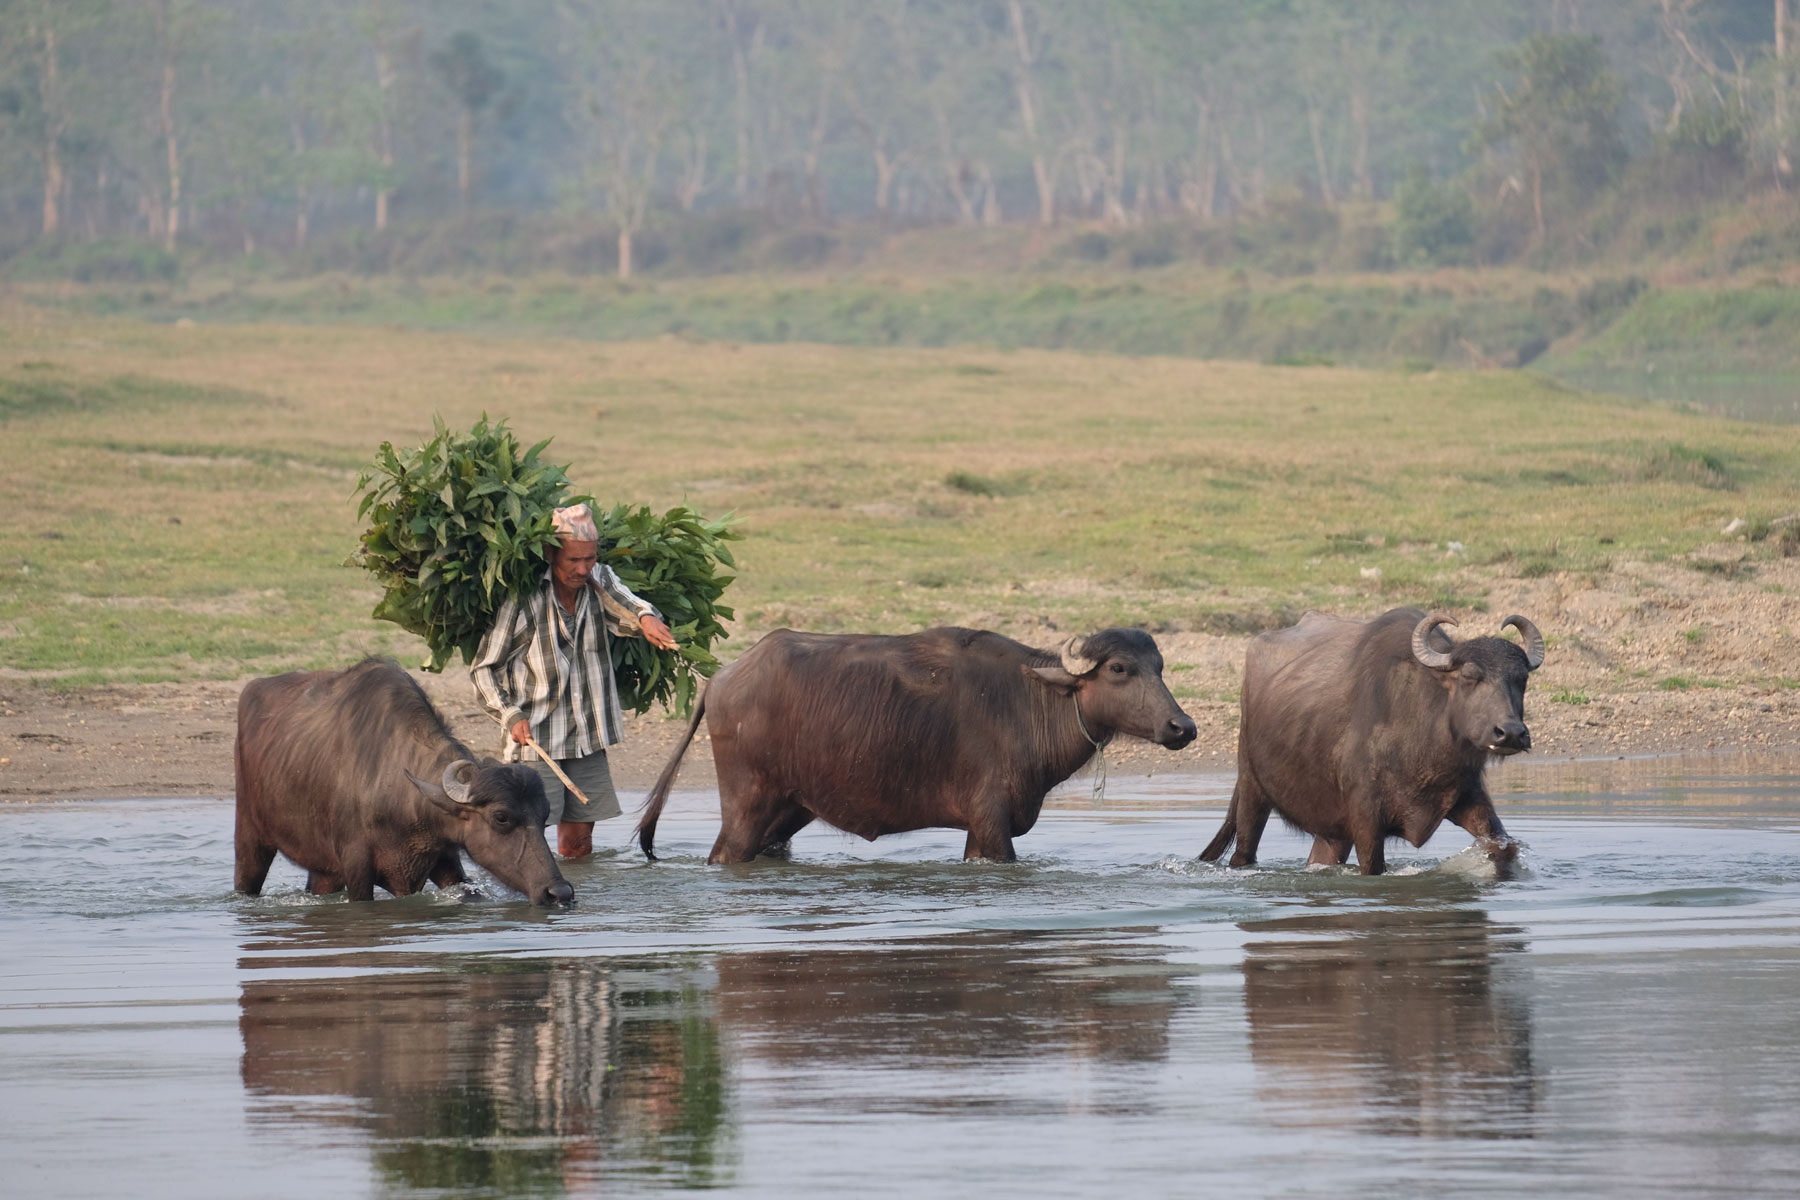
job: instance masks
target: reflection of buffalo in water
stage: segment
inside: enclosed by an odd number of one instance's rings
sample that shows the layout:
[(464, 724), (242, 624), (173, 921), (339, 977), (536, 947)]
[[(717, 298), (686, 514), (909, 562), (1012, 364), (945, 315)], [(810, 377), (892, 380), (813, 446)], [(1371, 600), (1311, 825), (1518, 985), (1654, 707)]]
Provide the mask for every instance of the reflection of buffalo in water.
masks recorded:
[(840, 1058), (872, 1063), (894, 1058), (952, 1068), (966, 1061), (1052, 1056), (1134, 1062), (1160, 1061), (1167, 1056), (1169, 1016), (1181, 997), (1170, 977), (1191, 972), (1168, 964), (1161, 946), (1130, 950), (1079, 942), (1057, 934), (1036, 938), (1012, 930), (857, 949), (797, 949), (721, 955), (717, 961), (719, 1020), (731, 1039), (753, 1044), (757, 1055), (787, 1060)]
[(1522, 997), (1495, 986), (1497, 954), (1523, 948), (1503, 939), (1480, 911), (1425, 911), (1333, 912), (1244, 924), (1245, 931), (1277, 939), (1247, 944), (1243, 970), (1253, 1059), (1277, 1104), (1290, 1097), (1303, 1120), (1355, 1124), (1394, 1134), (1529, 1137), (1536, 1100), (1529, 1013)]
[(383, 1172), (409, 1187), (495, 1187), (505, 1192), (590, 1178), (607, 1164), (667, 1169), (692, 1186), (715, 1182), (727, 1102), (716, 1027), (689, 981), (665, 972), (631, 972), (634, 984), (621, 986), (618, 970), (585, 962), (503, 964), (467, 972), (430, 972), (246, 983), (240, 1002), (243, 1081), (249, 1091), (269, 1096), (344, 1096), (368, 1102), (352, 1110), (282, 1109), (281, 1120), (301, 1116), (364, 1126), (377, 1141), (376, 1159)]
[[(381, 951), (322, 918), (311, 927), (247, 940), (243, 968), (267, 972), (366, 966), (373, 954), (388, 958), (389, 973), (247, 982), (240, 1000), (243, 1081), (264, 1120), (329, 1122), (365, 1131), (382, 1175), (403, 1188), (491, 1189), (507, 1193), (592, 1185), (620, 1173), (662, 1172), (669, 1182), (697, 1188), (731, 1180), (732, 1077), (746, 1061), (896, 1068), (896, 1078), (925, 1065), (933, 1090), (916, 1103), (936, 1109), (975, 1104), (992, 1113), (986, 1068), (1001, 1059), (1058, 1073), (1084, 1062), (1151, 1063), (1167, 1058), (1170, 1017), (1184, 996), (1171, 981), (1192, 969), (1170, 965), (1160, 947), (1094, 946), (1066, 935), (970, 934), (875, 946), (719, 953), (705, 968), (664, 962), (484, 961), (457, 969), (404, 970), (419, 959), (404, 950)], [(1140, 1111), (1149, 1102), (1128, 1088), (1089, 1101), (1120, 1111)], [(325, 1107), (290, 1099), (345, 1096), (361, 1104)], [(877, 1109), (894, 1096), (867, 1094)]]

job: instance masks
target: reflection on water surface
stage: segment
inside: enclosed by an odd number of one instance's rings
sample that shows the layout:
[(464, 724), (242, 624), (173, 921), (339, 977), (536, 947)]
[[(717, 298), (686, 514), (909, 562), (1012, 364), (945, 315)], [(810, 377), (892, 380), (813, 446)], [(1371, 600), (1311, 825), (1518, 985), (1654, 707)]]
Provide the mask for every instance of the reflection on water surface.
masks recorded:
[(1796, 1194), (1800, 1181), (1800, 770), (1736, 776), (1714, 764), (1506, 766), (1501, 811), (1528, 846), (1520, 878), (1501, 884), (1471, 873), (1458, 836), (1395, 852), (1391, 877), (1304, 868), (1309, 840), (1272, 830), (1260, 869), (1230, 872), (1192, 861), (1218, 821), (1229, 779), (1114, 781), (1104, 808), (1063, 795), (1007, 867), (957, 862), (961, 835), (924, 834), (868, 845), (812, 828), (796, 840), (794, 861), (723, 870), (703, 865), (717, 825), (711, 798), (688, 795), (664, 823), (665, 862), (607, 853), (569, 869), (581, 903), (557, 913), (468, 889), (358, 905), (307, 896), (291, 868), (256, 901), (230, 895), (230, 804), (168, 801), (0, 810), (0, 1138), (10, 1195), (571, 1196), (708, 1189), (755, 1195), (1237, 1195)]
[(1524, 954), (1522, 930), (1495, 926), (1477, 909), (1319, 912), (1243, 924), (1256, 939), (1246, 943), (1243, 970), (1252, 1059), (1258, 1068), (1263, 1092), (1288, 1121), (1366, 1128), (1379, 1133), (1441, 1137), (1530, 1137), (1538, 1083), (1533, 1070), (1529, 994), (1507, 986), (1501, 960)]
[[(494, 1188), (506, 1193), (551, 1191), (593, 1174), (599, 1164), (664, 1168), (688, 1186), (705, 1186), (729, 1177), (723, 1064), (717, 1025), (699, 983), (665, 971), (643, 972), (593, 962), (473, 964), (470, 970), (246, 983), (240, 1000), (243, 1086), (259, 1101), (254, 1120), (281, 1128), (297, 1120), (347, 1126), (364, 1132), (376, 1146), (374, 1162), (379, 1173), (411, 1188)], [(318, 1097), (342, 1097), (364, 1104), (317, 1107)]]

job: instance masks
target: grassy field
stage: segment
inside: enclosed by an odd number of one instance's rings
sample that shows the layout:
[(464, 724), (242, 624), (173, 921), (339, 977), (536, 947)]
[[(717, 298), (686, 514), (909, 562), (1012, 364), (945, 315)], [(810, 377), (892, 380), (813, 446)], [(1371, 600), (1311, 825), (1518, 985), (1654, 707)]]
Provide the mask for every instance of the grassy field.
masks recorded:
[(434, 411), (465, 427), (481, 412), (508, 418), (525, 441), (555, 435), (551, 454), (599, 498), (737, 511), (746, 535), (732, 592), (742, 629), (901, 630), (951, 620), (1023, 634), (1115, 624), (1226, 630), (1268, 628), (1311, 606), (1366, 609), (1377, 603), (1469, 604), (1456, 580), (1471, 562), (1524, 576), (1602, 570), (1613, 560), (1679, 560), (1742, 515), (1755, 531), (1799, 506), (1800, 443), (1789, 430), (1586, 396), (1530, 374), (1291, 367), (1034, 350), (879, 349), (686, 341), (603, 342), (521, 335), (413, 332), (362, 324), (152, 324), (5, 302), (0, 314), (0, 667), (57, 685), (215, 677), (342, 662), (376, 649), (418, 660), (418, 642), (368, 618), (376, 590), (344, 561), (356, 546), (353, 477), (381, 440), (423, 441)]
[(1653, 284), (1639, 277), (1497, 269), (1289, 276), (1189, 266), (1142, 270), (1058, 261), (975, 276), (956, 276), (938, 264), (894, 274), (797, 272), (619, 283), (606, 277), (558, 273), (512, 276), (451, 275), (417, 278), (329, 273), (287, 279), (214, 272), (132, 284), (28, 284), (13, 290), (43, 305), (90, 316), (124, 316), (163, 323), (179, 320), (375, 324), (515, 336), (547, 333), (600, 341), (645, 340), (666, 336), (770, 344), (797, 342), (874, 347), (1041, 349), (1233, 359), (1279, 365), (1351, 365), (1407, 370), (1527, 365), (1580, 388), (1651, 398), (1671, 406), (1793, 424), (1800, 414), (1800, 289), (1771, 276), (1698, 284)]

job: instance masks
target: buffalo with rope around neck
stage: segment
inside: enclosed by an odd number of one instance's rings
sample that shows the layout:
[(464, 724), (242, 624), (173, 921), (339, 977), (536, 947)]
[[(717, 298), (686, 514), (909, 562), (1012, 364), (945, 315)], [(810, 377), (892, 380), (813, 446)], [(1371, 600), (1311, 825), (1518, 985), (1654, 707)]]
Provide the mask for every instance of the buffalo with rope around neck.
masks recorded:
[(722, 829), (710, 855), (712, 862), (740, 862), (783, 847), (796, 831), (816, 819), (866, 838), (933, 826), (967, 830), (964, 857), (1013, 860), (1013, 840), (1034, 825), (1046, 793), (1089, 761), (1097, 748), (1121, 732), (1179, 750), (1194, 739), (1195, 723), (1177, 706), (1162, 677), (1163, 659), (1152, 636), (1138, 629), (1109, 629), (1044, 652), (987, 631), (942, 627), (904, 636), (833, 635), (775, 631), (715, 676), (702, 696), (687, 734), (653, 789), (637, 833), (646, 852), (653, 854), (655, 824), (700, 720), (707, 721), (721, 788)]

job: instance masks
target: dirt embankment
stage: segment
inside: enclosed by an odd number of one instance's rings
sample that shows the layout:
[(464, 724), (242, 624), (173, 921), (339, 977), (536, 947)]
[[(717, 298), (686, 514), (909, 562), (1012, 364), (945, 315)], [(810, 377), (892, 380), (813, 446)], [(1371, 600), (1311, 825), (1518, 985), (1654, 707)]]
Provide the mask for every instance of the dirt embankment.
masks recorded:
[[(1525, 613), (1540, 625), (1550, 642), (1546, 664), (1533, 678), (1526, 706), (1538, 758), (1637, 755), (1800, 745), (1800, 558), (1776, 559), (1737, 571), (1723, 547), (1719, 566), (1623, 564), (1599, 577), (1553, 575), (1533, 580), (1490, 580), (1488, 614), (1464, 613), (1463, 635), (1490, 631), (1507, 612)], [(0, 674), (0, 800), (231, 794), (236, 682), (114, 686), (60, 694)], [(1109, 747), (1108, 769), (1117, 775), (1228, 770), (1234, 761), (1238, 687), (1248, 638), (1176, 633), (1161, 635), (1171, 685), (1200, 728), (1196, 743), (1176, 755), (1143, 742)], [(628, 721), (626, 744), (613, 752), (616, 776), (629, 804), (655, 778), (686, 724), (654, 714)], [(464, 673), (419, 677), (461, 738), (480, 752), (496, 748), (499, 731), (476, 706)], [(703, 729), (682, 774), (683, 786), (708, 786), (714, 779)], [(1384, 606), (1373, 596), (1342, 610), (1372, 614)]]

